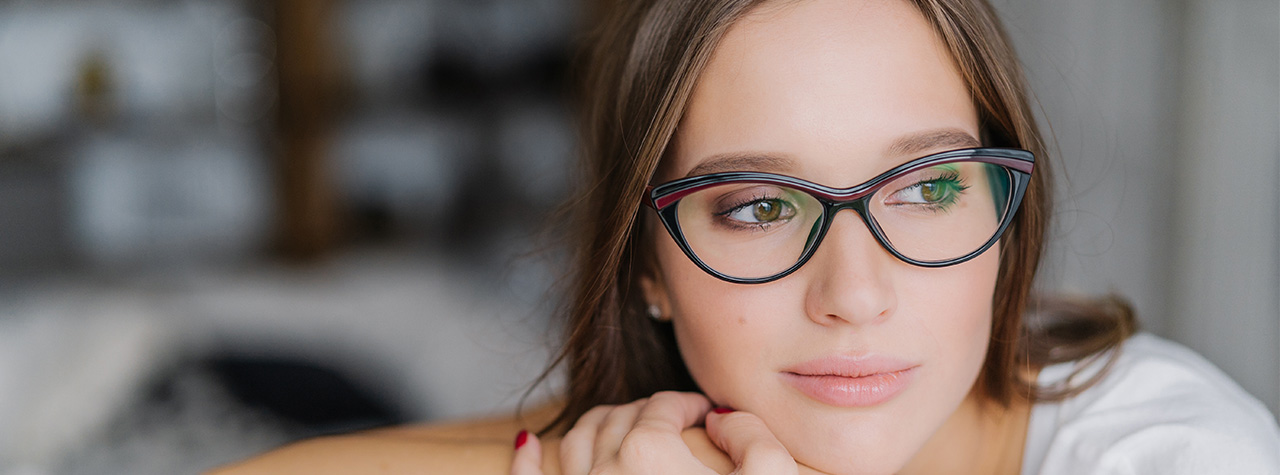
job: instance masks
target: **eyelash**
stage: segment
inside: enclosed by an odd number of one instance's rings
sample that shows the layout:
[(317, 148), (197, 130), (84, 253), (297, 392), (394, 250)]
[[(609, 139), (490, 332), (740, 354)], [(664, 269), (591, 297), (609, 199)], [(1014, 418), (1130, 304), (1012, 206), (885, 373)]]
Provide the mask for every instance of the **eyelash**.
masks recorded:
[(900, 191), (914, 187), (932, 183), (944, 183), (955, 186), (955, 192), (948, 195), (947, 201), (922, 205), (921, 207), (932, 212), (944, 212), (946, 208), (955, 203), (959, 195), (971, 187), (965, 184), (958, 173), (953, 171), (947, 171), (934, 178), (922, 179), (910, 185), (899, 190)]
[[(916, 204), (916, 208), (935, 213), (945, 212), (950, 205), (954, 204), (960, 195), (969, 188), (959, 174), (954, 171), (944, 171), (937, 176), (930, 178), (923, 178), (910, 185), (900, 189), (894, 193), (907, 189), (932, 183), (938, 183), (947, 186), (954, 187), (954, 192), (948, 194), (945, 201), (927, 204)], [(765, 232), (773, 223), (745, 224), (729, 220), (727, 216), (745, 207), (772, 200), (782, 201), (782, 198), (754, 192), (750, 198), (735, 200), (721, 208), (721, 211), (713, 213), (718, 224), (735, 229), (743, 229), (754, 228)]]
[(717, 217), (716, 222), (722, 225), (732, 227), (736, 229), (757, 228), (762, 231), (767, 230), (768, 226), (774, 223), (763, 223), (747, 225), (735, 224), (731, 223), (725, 218), (730, 214), (744, 207), (754, 205), (764, 201), (775, 200), (782, 201), (782, 198), (765, 196), (754, 193), (752, 198), (737, 201), (733, 204), (727, 206), (713, 215)]

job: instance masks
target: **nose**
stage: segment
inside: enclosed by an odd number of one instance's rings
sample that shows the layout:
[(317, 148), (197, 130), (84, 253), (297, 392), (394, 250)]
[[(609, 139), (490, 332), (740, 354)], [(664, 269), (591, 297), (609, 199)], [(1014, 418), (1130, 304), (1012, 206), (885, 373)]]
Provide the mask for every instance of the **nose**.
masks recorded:
[(806, 297), (806, 312), (810, 319), (820, 324), (829, 326), (844, 323), (863, 325), (880, 323), (888, 318), (896, 307), (896, 294), (891, 273), (898, 262), (877, 241), (855, 210), (847, 209), (837, 213), (827, 233), (812, 259), (800, 270), (807, 271), (808, 285)]

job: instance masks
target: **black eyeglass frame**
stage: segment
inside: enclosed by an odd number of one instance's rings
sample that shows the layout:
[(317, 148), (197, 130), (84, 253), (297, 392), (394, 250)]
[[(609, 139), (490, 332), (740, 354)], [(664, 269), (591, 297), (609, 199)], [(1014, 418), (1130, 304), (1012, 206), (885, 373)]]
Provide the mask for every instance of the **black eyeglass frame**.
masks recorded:
[[(786, 175), (757, 172), (726, 172), (688, 177), (647, 187), (645, 204), (655, 210), (667, 231), (685, 254), (702, 270), (722, 280), (734, 283), (749, 284), (768, 283), (782, 278), (801, 268), (814, 254), (827, 233), (836, 213), (844, 209), (853, 209), (883, 248), (892, 255), (909, 264), (930, 268), (950, 266), (967, 261), (983, 253), (998, 241), (1012, 221), (1025, 194), (1034, 166), (1034, 154), (1023, 149), (983, 147), (946, 151), (911, 160), (885, 172), (861, 184), (847, 188), (833, 188)], [(680, 229), (676, 203), (685, 196), (709, 187), (728, 182), (770, 184), (786, 186), (809, 193), (823, 205), (820, 229), (794, 265), (771, 276), (756, 278), (740, 278), (727, 275), (713, 269), (696, 256)], [(868, 209), (869, 198), (885, 184), (898, 177), (926, 168), (956, 162), (982, 162), (1000, 166), (1008, 172), (1011, 180), (1010, 194), (1002, 220), (993, 236), (977, 250), (957, 258), (938, 261), (921, 261), (910, 258), (895, 250)]]

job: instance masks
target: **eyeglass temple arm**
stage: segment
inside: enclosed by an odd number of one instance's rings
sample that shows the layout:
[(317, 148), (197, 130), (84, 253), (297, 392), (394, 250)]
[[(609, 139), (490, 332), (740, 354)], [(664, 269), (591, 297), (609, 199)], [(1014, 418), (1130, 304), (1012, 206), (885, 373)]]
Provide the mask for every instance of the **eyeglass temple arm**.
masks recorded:
[(653, 202), (652, 198), (652, 194), (654, 187), (653, 185), (647, 185), (644, 191), (644, 195), (642, 199), (642, 203), (646, 206), (652, 209), (657, 209)]

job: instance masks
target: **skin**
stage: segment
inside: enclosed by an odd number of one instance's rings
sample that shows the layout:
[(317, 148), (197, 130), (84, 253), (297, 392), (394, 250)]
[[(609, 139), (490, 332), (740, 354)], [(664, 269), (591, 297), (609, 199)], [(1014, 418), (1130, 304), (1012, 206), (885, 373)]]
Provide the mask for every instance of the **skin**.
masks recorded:
[[(838, 214), (813, 259), (796, 273), (768, 284), (744, 285), (723, 282), (698, 269), (667, 236), (656, 236), (659, 277), (648, 285), (648, 298), (672, 318), (681, 353), (694, 379), (713, 402), (759, 415), (798, 461), (829, 473), (893, 473), (912, 466), (934, 465), (943, 444), (931, 439), (959, 432), (945, 426), (968, 426), (979, 404), (960, 412), (984, 361), (992, 318), (992, 297), (999, 265), (997, 248), (956, 266), (931, 269), (904, 264), (882, 249), (856, 215), (851, 212)], [(667, 180), (720, 167), (707, 165), (726, 155), (769, 155), (782, 159), (759, 164), (734, 162), (734, 169), (776, 172), (842, 188), (859, 184), (898, 164), (931, 153), (978, 144), (978, 116), (957, 67), (922, 15), (904, 2), (810, 1), (756, 11), (729, 30), (699, 81), (676, 138), (674, 155), (664, 169)], [(872, 353), (919, 363), (913, 382), (893, 400), (869, 408), (840, 408), (818, 402), (787, 384), (779, 375), (789, 366), (826, 355)]]
[[(1030, 407), (1024, 400), (1005, 408), (985, 402), (973, 388), (987, 350), (998, 261), (997, 247), (964, 264), (930, 270), (902, 263), (883, 250), (853, 212), (841, 212), (812, 260), (792, 275), (765, 285), (726, 284), (697, 268), (661, 230), (653, 230), (659, 267), (655, 277), (644, 281), (647, 298), (672, 320), (683, 359), (706, 395), (664, 394), (623, 406), (601, 406), (579, 420), (566, 439), (533, 437), (513, 455), (511, 442), (521, 428), (537, 428), (557, 407), (552, 403), (526, 417), (381, 431), (301, 442), (227, 468), (220, 473), (342, 473), (376, 470), (386, 473), (583, 473), (593, 465), (598, 473), (1018, 473)], [(728, 154), (765, 154), (782, 159), (765, 164), (736, 162), (731, 169), (778, 172), (837, 187), (853, 186), (907, 160), (940, 151), (977, 145), (978, 117), (961, 76), (942, 43), (919, 13), (904, 2), (810, 0), (759, 8), (733, 26), (717, 48), (696, 89), (656, 183), (695, 173), (718, 171), (715, 158)], [(792, 364), (840, 353), (874, 353), (920, 364), (910, 385), (893, 399), (870, 408), (838, 408), (814, 400), (785, 383), (778, 375)], [(715, 405), (737, 409), (729, 414), (707, 413)]]

